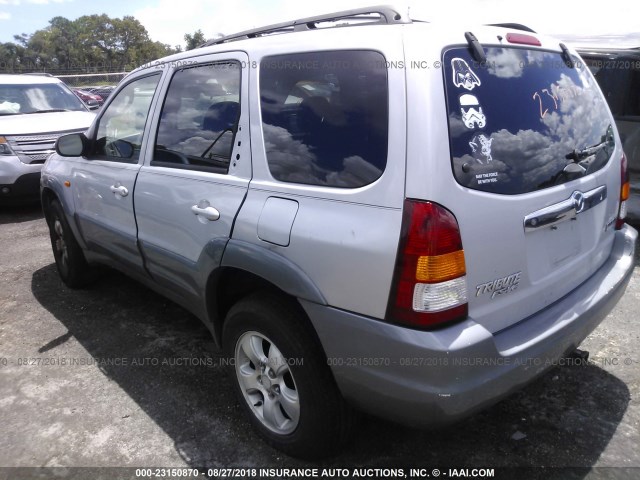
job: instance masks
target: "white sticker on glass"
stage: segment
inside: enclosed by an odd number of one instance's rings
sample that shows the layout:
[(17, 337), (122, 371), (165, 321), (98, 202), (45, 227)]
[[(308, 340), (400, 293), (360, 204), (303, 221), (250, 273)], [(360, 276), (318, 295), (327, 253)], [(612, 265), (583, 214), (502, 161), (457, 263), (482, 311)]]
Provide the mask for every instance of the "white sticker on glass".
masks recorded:
[(491, 146), (493, 139), (488, 137), (484, 134), (477, 134), (473, 138), (469, 143), (472, 150), (473, 156), (476, 161), (477, 162), (484, 165), (489, 163), (493, 161), (491, 150)]
[(478, 184), (479, 185), (490, 183), (497, 183), (498, 181), (498, 172), (486, 172), (484, 173), (476, 174), (475, 177)]
[(461, 87), (471, 91), (477, 86), (481, 86), (481, 82), (477, 75), (472, 71), (467, 62), (463, 59), (455, 57), (451, 61), (453, 73), (453, 84), (457, 87)]
[(477, 127), (482, 129), (486, 124), (486, 118), (479, 103), (477, 98), (473, 95), (465, 94), (460, 96), (459, 100), (463, 123), (467, 128), (472, 129)]

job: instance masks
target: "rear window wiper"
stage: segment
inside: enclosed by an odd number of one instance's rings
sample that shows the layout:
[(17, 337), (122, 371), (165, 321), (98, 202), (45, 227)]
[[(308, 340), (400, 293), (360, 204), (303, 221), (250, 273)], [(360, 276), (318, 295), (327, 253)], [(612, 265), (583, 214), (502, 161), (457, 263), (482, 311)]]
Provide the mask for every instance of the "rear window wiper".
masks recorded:
[(471, 51), (473, 57), (478, 63), (483, 64), (485, 63), (487, 59), (482, 46), (475, 36), (472, 32), (468, 31), (464, 35), (467, 42)]
[(572, 160), (577, 163), (578, 162), (597, 153), (608, 145), (610, 144), (609, 140), (606, 140), (598, 144), (591, 146), (585, 148), (580, 150), (575, 149), (564, 157), (567, 159)]
[(561, 55), (564, 61), (568, 68), (572, 69), (575, 68), (575, 63), (567, 47), (564, 43), (560, 43), (559, 45), (562, 51)]

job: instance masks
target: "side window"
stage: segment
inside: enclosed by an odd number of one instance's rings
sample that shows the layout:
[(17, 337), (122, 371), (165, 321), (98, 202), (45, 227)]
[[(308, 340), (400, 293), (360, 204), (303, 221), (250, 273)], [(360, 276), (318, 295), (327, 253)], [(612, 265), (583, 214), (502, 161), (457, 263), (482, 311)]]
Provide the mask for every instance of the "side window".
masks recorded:
[(380, 53), (372, 51), (325, 51), (265, 57), (260, 64), (260, 96), (265, 147), (269, 169), (275, 179), (286, 182), (348, 188), (360, 187), (371, 183), (381, 176), (386, 166), (388, 143), (388, 84), (385, 58)]
[(240, 114), (240, 93), (241, 70), (239, 62), (229, 61), (195, 66), (178, 70), (172, 78), (162, 109), (151, 166), (157, 166), (227, 173)]
[(138, 163), (143, 133), (151, 102), (161, 75), (161, 73), (138, 79), (133, 81), (123, 88), (109, 105), (99, 121), (95, 145), (95, 154), (101, 159), (132, 163)]

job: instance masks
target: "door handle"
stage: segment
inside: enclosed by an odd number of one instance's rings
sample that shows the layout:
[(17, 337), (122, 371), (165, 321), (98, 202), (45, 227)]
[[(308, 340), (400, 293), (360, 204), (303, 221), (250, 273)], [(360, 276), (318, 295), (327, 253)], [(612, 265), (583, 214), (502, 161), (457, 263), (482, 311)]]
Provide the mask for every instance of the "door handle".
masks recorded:
[(532, 231), (539, 228), (549, 226), (555, 230), (558, 224), (564, 221), (572, 220), (576, 219), (577, 215), (594, 207), (604, 201), (607, 197), (607, 190), (606, 185), (602, 185), (586, 192), (574, 191), (572, 195), (567, 199), (556, 204), (543, 208), (524, 217), (524, 226), (525, 232)]
[(113, 185), (110, 187), (110, 191), (115, 194), (119, 195), (122, 197), (126, 197), (129, 193), (127, 188), (123, 186), (116, 184), (117, 185)]
[(201, 207), (197, 205), (192, 205), (191, 210), (196, 216), (200, 216), (210, 221), (215, 221), (220, 218), (220, 214), (218, 210), (211, 206)]

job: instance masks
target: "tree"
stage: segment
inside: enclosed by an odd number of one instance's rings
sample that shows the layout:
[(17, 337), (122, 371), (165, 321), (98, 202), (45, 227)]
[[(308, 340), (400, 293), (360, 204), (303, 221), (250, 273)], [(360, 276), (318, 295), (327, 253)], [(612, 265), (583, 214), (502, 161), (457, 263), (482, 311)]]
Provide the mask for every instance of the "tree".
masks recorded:
[(29, 41), (30, 35), (26, 34), (27, 33), (23, 33), (19, 35), (14, 35), (14, 39), (17, 44), (26, 47)]
[(186, 50), (191, 50), (196, 48), (206, 42), (206, 39), (202, 31), (199, 29), (192, 34), (194, 35), (188, 34), (188, 33), (184, 35), (184, 39), (186, 43)]
[(151, 41), (145, 28), (135, 17), (111, 18), (107, 14), (82, 16), (72, 21), (60, 16), (51, 19), (48, 26), (29, 35), (25, 33), (13, 36), (15, 43), (0, 44), (0, 63), (7, 69), (24, 71), (37, 70), (51, 71), (56, 70), (60, 73), (71, 73), (131, 70), (139, 65), (182, 50), (162, 43)]
[(53, 51), (56, 62), (58, 66), (68, 66), (78, 54), (77, 50), (78, 40), (78, 36), (77, 25), (66, 18), (58, 16), (50, 20), (50, 25), (49, 29), (50, 33), (50, 43), (49, 48)]

